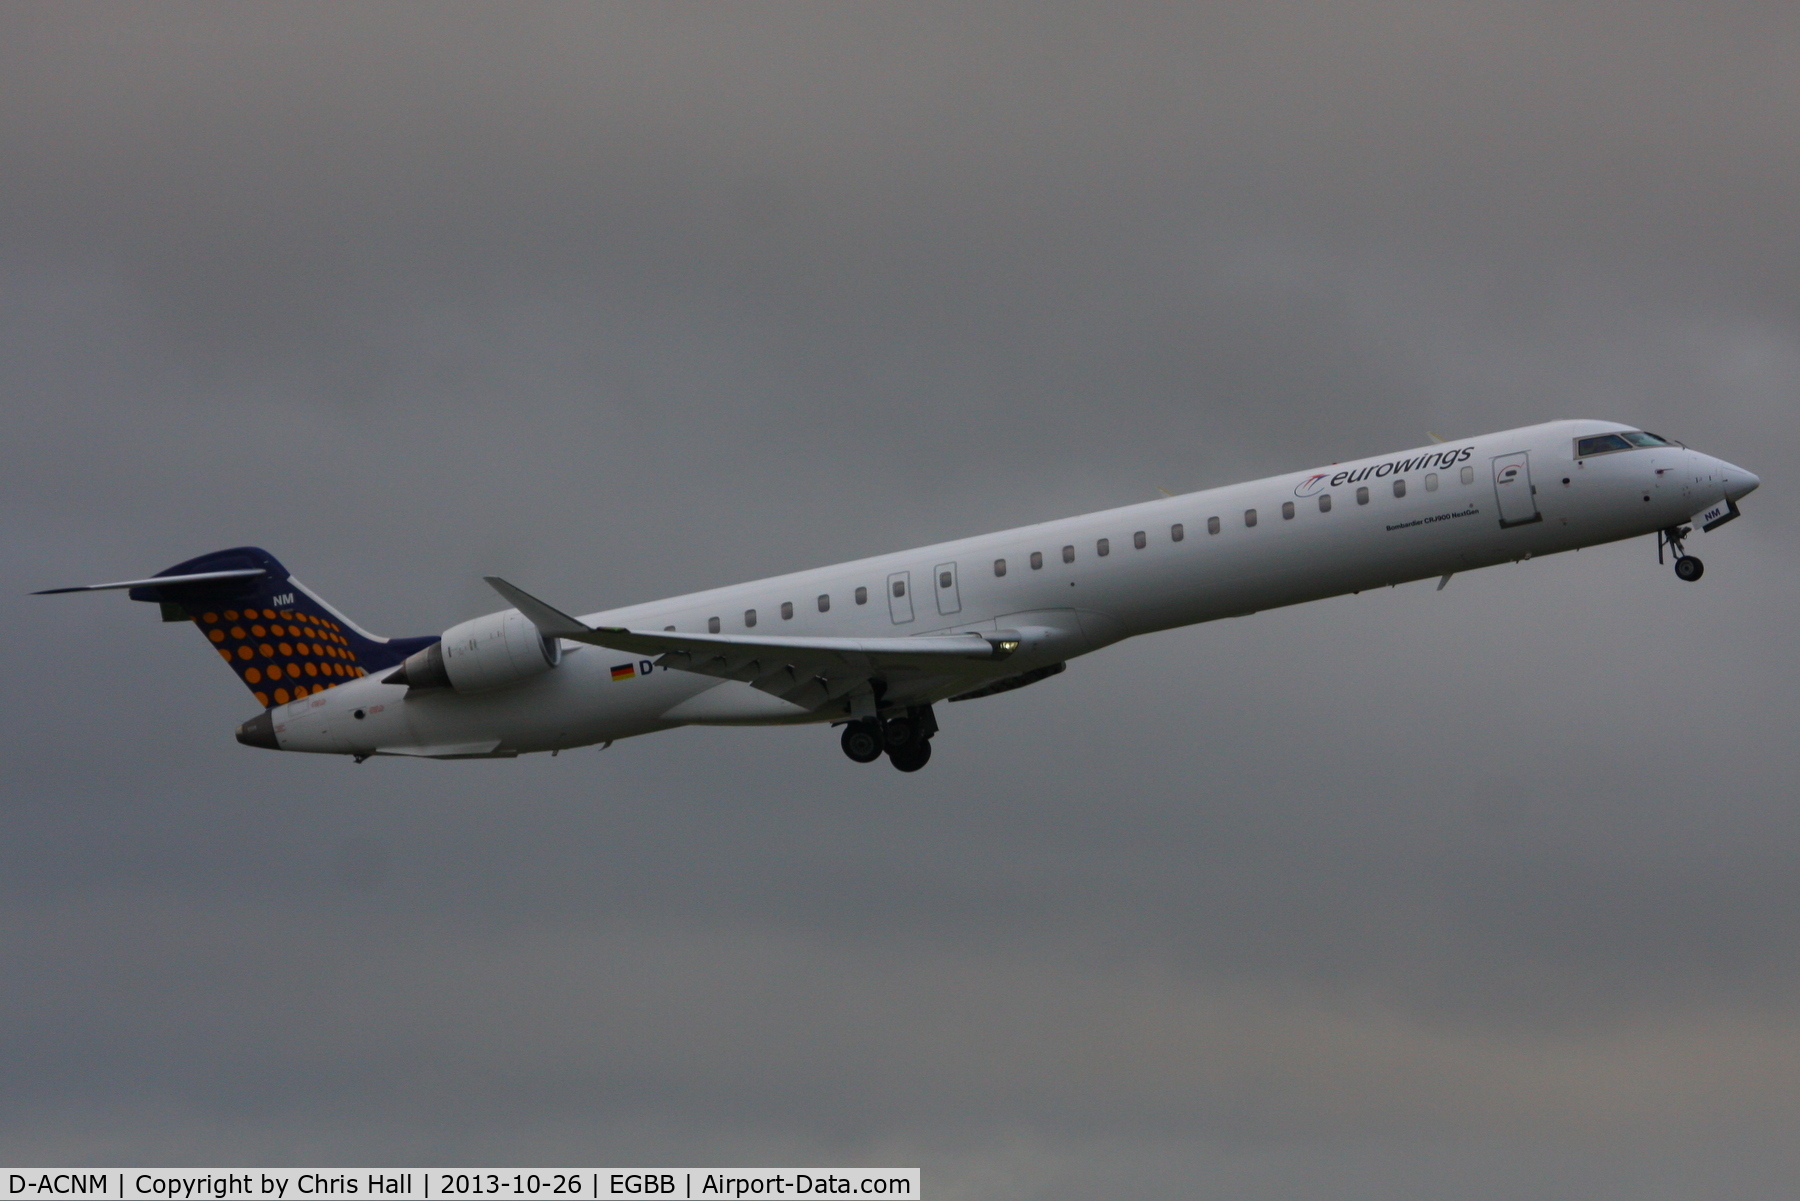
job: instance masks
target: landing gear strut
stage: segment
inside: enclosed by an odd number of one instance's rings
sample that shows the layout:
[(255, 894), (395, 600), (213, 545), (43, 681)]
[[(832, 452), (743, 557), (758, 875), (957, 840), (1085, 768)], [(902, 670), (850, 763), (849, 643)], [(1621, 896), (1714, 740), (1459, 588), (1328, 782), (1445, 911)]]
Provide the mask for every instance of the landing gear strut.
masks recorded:
[(885, 752), (893, 766), (904, 772), (914, 772), (925, 766), (931, 756), (930, 740), (938, 728), (930, 706), (916, 706), (884, 719), (867, 718), (847, 723), (841, 736), (841, 747), (849, 758), (858, 763), (872, 762)]
[(1662, 564), (1664, 546), (1670, 548), (1675, 555), (1674, 570), (1679, 579), (1690, 582), (1700, 579), (1704, 571), (1704, 565), (1699, 558), (1686, 554), (1684, 550), (1684, 538), (1693, 531), (1691, 527), (1671, 526), (1658, 532), (1658, 562)]

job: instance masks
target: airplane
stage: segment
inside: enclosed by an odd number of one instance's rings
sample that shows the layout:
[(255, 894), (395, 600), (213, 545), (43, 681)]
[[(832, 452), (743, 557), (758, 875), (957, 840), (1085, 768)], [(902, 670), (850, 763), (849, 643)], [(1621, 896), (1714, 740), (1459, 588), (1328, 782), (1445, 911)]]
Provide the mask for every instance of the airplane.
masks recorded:
[(192, 622), (263, 706), (236, 734), (249, 747), (354, 757), (500, 758), (593, 745), (682, 726), (832, 724), (849, 759), (916, 771), (926, 765), (939, 727), (934, 706), (994, 696), (1062, 674), (1069, 660), (1133, 636), (1432, 577), (1441, 591), (1454, 574), (1654, 533), (1680, 580), (1698, 581), (1704, 565), (1683, 546), (1695, 523), (1709, 531), (1739, 516), (1738, 502), (1761, 484), (1752, 472), (1629, 425), (1593, 420), (1562, 420), (1242, 483), (575, 617), (497, 577), (483, 577), (511, 607), (455, 625), (440, 635), (386, 639), (361, 629), (260, 548), (242, 546), (193, 558), (145, 579), (46, 590), (43, 594), (114, 590), (159, 606), (164, 621)]

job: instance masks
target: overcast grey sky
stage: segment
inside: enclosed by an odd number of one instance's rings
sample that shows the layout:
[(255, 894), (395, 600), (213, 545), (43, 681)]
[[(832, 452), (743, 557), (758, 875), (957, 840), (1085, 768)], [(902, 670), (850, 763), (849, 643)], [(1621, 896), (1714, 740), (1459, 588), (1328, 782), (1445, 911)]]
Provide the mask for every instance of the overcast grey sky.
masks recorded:
[[(1789, 4), (1312, 3), (1241, 6), (11, 6), (0, 10), (0, 613), (12, 635), (0, 696), (10, 738), (0, 853), (0, 1160), (92, 1164), (686, 1163), (923, 1165), (932, 1197), (1770, 1197), (1800, 1184), (1800, 925), (1794, 460), (1800, 449), (1800, 10)], [(230, 738), (255, 705), (191, 632), (117, 596), (26, 598), (27, 589), (144, 574), (217, 547), (258, 543), (370, 629), (427, 634), (495, 606), (479, 575), (499, 572), (568, 607), (591, 610), (1139, 499), (1562, 416), (1617, 418), (1684, 440), (1763, 476), (1741, 522), (1695, 540), (1707, 577), (1678, 583), (1645, 541), (1162, 635), (1106, 650), (1037, 688), (947, 709), (930, 770), (915, 776), (848, 763), (827, 730), (680, 731), (552, 759), (450, 764), (270, 756)]]

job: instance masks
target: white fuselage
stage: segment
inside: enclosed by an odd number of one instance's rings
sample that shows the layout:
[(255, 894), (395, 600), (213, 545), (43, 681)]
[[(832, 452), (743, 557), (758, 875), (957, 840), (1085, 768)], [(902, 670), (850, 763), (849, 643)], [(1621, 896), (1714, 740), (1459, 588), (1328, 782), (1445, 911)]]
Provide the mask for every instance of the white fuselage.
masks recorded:
[[(1633, 428), (1600, 421), (1558, 421), (1013, 529), (584, 616), (588, 625), (702, 633), (884, 638), (945, 631), (1027, 629), (1038, 633), (993, 679), (1047, 666), (1134, 635), (1655, 533), (1756, 487), (1756, 477), (1728, 463), (1682, 447), (1658, 447), (1576, 458), (1577, 437)], [(566, 643), (560, 665), (523, 683), (478, 694), (402, 689), (370, 676), (273, 710), (282, 749), (357, 754), (504, 755), (589, 745), (685, 724), (752, 724), (832, 720), (838, 713), (805, 713), (743, 684), (666, 668), (601, 647)], [(966, 680), (908, 703), (928, 703), (969, 687)]]

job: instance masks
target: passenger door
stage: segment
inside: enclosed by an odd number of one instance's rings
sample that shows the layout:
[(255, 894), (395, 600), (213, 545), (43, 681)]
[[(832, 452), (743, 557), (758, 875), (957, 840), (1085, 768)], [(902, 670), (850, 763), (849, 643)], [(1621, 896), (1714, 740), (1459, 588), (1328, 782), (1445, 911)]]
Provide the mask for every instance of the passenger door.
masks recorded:
[(888, 575), (888, 597), (891, 617), (894, 624), (905, 624), (914, 620), (914, 616), (910, 585), (910, 574), (907, 570)]
[(1527, 452), (1522, 451), (1493, 457), (1493, 478), (1500, 518), (1500, 524), (1503, 528), (1541, 521), (1542, 517), (1535, 504), (1535, 490), (1531, 482)]
[(937, 565), (934, 569), (937, 606), (941, 615), (951, 615), (959, 613), (961, 608), (957, 574), (957, 565), (952, 562)]

